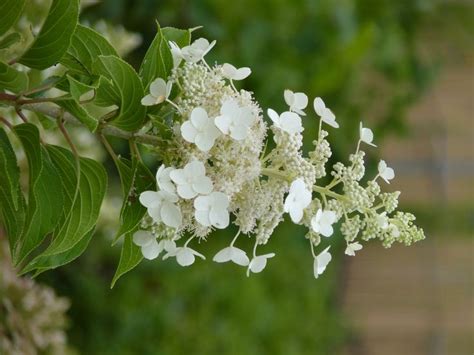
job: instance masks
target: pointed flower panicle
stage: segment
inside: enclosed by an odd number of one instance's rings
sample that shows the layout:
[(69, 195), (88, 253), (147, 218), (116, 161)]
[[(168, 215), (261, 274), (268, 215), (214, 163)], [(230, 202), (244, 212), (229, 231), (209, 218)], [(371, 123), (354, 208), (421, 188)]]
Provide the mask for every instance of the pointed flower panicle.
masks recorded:
[(182, 137), (188, 142), (193, 143), (202, 151), (207, 152), (212, 148), (216, 140), (221, 134), (215, 124), (213, 119), (209, 117), (206, 111), (200, 107), (196, 107), (191, 113), (190, 119), (182, 124), (180, 129)]
[(183, 169), (176, 169), (170, 172), (170, 177), (177, 187), (177, 192), (179, 196), (185, 199), (191, 199), (195, 197), (199, 194), (207, 195), (213, 190), (213, 185), (211, 179), (206, 176), (206, 172), (204, 164), (197, 160), (193, 160), (185, 165)]
[(239, 81), (244, 79), (248, 77), (251, 73), (251, 69), (247, 67), (236, 68), (236, 67), (230, 64), (226, 63), (222, 66), (223, 75), (226, 79)]
[(395, 176), (395, 174), (393, 168), (388, 167), (385, 161), (381, 159), (378, 165), (378, 173), (381, 178), (387, 183), (390, 184), (390, 180), (392, 180)]
[(306, 185), (302, 178), (298, 178), (291, 184), (289, 193), (285, 200), (284, 207), (284, 211), (290, 214), (291, 220), (295, 223), (299, 223), (303, 216), (303, 212), (306, 207), (308, 207), (311, 202), (311, 191), (307, 189)]
[(323, 122), (335, 128), (339, 128), (339, 124), (336, 122), (336, 118), (334, 114), (330, 109), (326, 107), (324, 102), (320, 97), (316, 97), (313, 102), (314, 109)]
[(325, 249), (319, 254), (314, 258), (314, 263), (313, 267), (314, 271), (314, 277), (317, 278), (324, 272), (327, 266), (331, 260), (332, 258), (331, 254), (329, 252), (330, 247), (328, 247)]
[(250, 272), (255, 273), (260, 273), (265, 268), (267, 264), (267, 260), (274, 257), (276, 253), (269, 253), (264, 255), (254, 256), (254, 257), (250, 262), (248, 266), (247, 272), (247, 276), (249, 276)]
[(207, 196), (199, 196), (194, 200), (195, 216), (196, 220), (202, 225), (208, 227), (212, 226), (222, 230), (229, 225), (229, 214), (228, 210), (229, 204), (229, 200), (228, 196), (221, 192), (214, 192)]
[(234, 139), (240, 141), (246, 138), (250, 128), (256, 119), (248, 107), (240, 107), (236, 100), (230, 99), (223, 102), (220, 111), (220, 115), (214, 119), (215, 124), (223, 134), (229, 135)]
[(244, 250), (237, 248), (233, 246), (229, 246), (221, 250), (214, 256), (213, 261), (220, 263), (223, 263), (231, 261), (236, 264), (242, 266), (248, 266), (249, 262), (250, 262)]
[(330, 237), (333, 233), (333, 229), (332, 225), (336, 222), (337, 217), (334, 211), (318, 209), (316, 215), (312, 218), (311, 223), (312, 229), (313, 227), (314, 232), (318, 233), (326, 237)]
[(172, 87), (172, 82), (170, 81), (167, 82), (161, 78), (156, 78), (150, 85), (150, 94), (146, 95), (141, 101), (142, 105), (147, 106), (152, 106), (157, 105), (162, 103), (168, 99), (170, 95)]
[(345, 254), (349, 256), (355, 256), (355, 252), (360, 250), (364, 247), (358, 242), (354, 242), (352, 243), (348, 243), (346, 248), (345, 250)]
[(273, 121), (274, 126), (290, 134), (294, 134), (303, 132), (304, 128), (303, 128), (300, 116), (294, 112), (287, 111), (282, 113), (280, 116), (278, 113), (272, 109), (269, 108), (267, 111), (268, 116)]
[(359, 131), (360, 137), (360, 141), (365, 143), (374, 147), (376, 147), (376, 145), (372, 143), (373, 141), (374, 136), (372, 130), (368, 128), (363, 127), (362, 121), (361, 123), (360, 121)]
[(299, 115), (304, 116), (306, 115), (304, 111), (303, 110), (307, 107), (308, 103), (308, 96), (302, 92), (298, 92), (294, 93), (294, 92), (288, 89), (284, 91), (284, 98), (291, 111), (296, 113)]

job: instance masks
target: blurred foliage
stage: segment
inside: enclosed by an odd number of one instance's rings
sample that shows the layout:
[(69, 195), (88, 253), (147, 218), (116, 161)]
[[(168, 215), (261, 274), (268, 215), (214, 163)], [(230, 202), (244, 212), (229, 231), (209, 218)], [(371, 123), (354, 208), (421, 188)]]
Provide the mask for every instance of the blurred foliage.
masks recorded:
[[(426, 30), (442, 32), (446, 16), (465, 21), (469, 17), (461, 4), (449, 4), (426, 0), (351, 0), (333, 1), (292, 0), (232, 1), (224, 0), (103, 0), (101, 4), (85, 8), (82, 19), (94, 24), (103, 19), (142, 35), (142, 46), (127, 57), (137, 68), (155, 33), (155, 18), (164, 26), (186, 27), (205, 26), (194, 34), (217, 40), (218, 44), (208, 56), (210, 64), (215, 60), (252, 67), (253, 74), (243, 85), (254, 92), (263, 107), (284, 108), (283, 89), (287, 88), (322, 97), (337, 115), (342, 128), (330, 136), (339, 157), (355, 149), (360, 119), (375, 130), (377, 145), (388, 132), (404, 132), (403, 120), (405, 111), (424, 91), (440, 63), (422, 57), (419, 52), (419, 38)], [(337, 293), (342, 284), (340, 251), (333, 250), (336, 256), (324, 275), (316, 281), (312, 272), (312, 262), (303, 232), (284, 224), (273, 237), (272, 250), (266, 248), (264, 252), (277, 252), (277, 257), (271, 260), (264, 273), (247, 278), (244, 271), (234, 265), (217, 265), (208, 259), (231, 240), (229, 235), (219, 234), (202, 246), (208, 260), (183, 269), (171, 261), (145, 262), (119, 282), (112, 291), (108, 289), (119, 257), (119, 248), (110, 248), (110, 241), (101, 235), (97, 236), (84, 256), (75, 263), (41, 277), (73, 301), (70, 313), (73, 323), (69, 336), (73, 344), (85, 354), (334, 354), (346, 338), (339, 312)], [(307, 144), (314, 139), (317, 121), (311, 115), (305, 122)], [(109, 173), (117, 175), (111, 164)]]

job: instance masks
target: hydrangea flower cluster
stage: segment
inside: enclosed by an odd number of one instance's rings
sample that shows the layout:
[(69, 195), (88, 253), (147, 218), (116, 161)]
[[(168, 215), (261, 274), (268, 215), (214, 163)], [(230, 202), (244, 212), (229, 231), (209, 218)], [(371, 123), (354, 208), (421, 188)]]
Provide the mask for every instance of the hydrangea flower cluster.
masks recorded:
[[(135, 244), (140, 247), (145, 258), (154, 259), (164, 252), (163, 259), (174, 258), (181, 266), (188, 266), (204, 256), (189, 246), (192, 241), (207, 238), (214, 229), (225, 229), (232, 223), (240, 230), (230, 244), (212, 258), (216, 263), (231, 262), (247, 268), (247, 274), (261, 272), (275, 253), (259, 254), (258, 247), (267, 243), (275, 229), (284, 219), (287, 213), (293, 223), (303, 225), (309, 230), (306, 234), (314, 260), (314, 277), (321, 275), (331, 260), (330, 247), (316, 253), (321, 237), (330, 238), (334, 236), (334, 227), (338, 225), (347, 243), (346, 254), (352, 256), (363, 247), (361, 242), (377, 238), (388, 248), (395, 240), (407, 245), (424, 238), (423, 231), (413, 224), (414, 215), (396, 211), (399, 192), (381, 193), (380, 180), (387, 183), (394, 178), (394, 171), (382, 159), (378, 165), (378, 174), (373, 178), (365, 179), (364, 153), (361, 149), (364, 145), (375, 146), (373, 132), (361, 123), (356, 152), (349, 157), (349, 164), (337, 163), (330, 170), (331, 181), (325, 187), (317, 183), (327, 175), (327, 164), (331, 154), (326, 125), (332, 130), (339, 127), (336, 117), (319, 96), (313, 100), (314, 119), (308, 111), (309, 97), (304, 93), (285, 90), (283, 97), (289, 109), (280, 113), (270, 108), (265, 112), (270, 120), (266, 120), (262, 109), (248, 90), (237, 90), (234, 82), (247, 78), (251, 73), (250, 67), (238, 68), (230, 64), (209, 66), (204, 58), (216, 43), (200, 38), (182, 49), (174, 42), (169, 43), (173, 57), (174, 68), (171, 77), (155, 79), (149, 87), (149, 93), (142, 100), (142, 105), (155, 106), (163, 119), (153, 121), (150, 132), (168, 129), (164, 146), (157, 149), (162, 163), (156, 174), (157, 191), (144, 191), (139, 197), (141, 204), (147, 208), (147, 213), (133, 239)], [(315, 148), (305, 157), (302, 148), (303, 120), (319, 119), (319, 130), (313, 143)], [(235, 245), (240, 235), (245, 235), (254, 239), (254, 246), (250, 256)], [(269, 151), (265, 150), (267, 138), (274, 140), (274, 148)], [(184, 236), (185, 242), (180, 246), (176, 246)]]

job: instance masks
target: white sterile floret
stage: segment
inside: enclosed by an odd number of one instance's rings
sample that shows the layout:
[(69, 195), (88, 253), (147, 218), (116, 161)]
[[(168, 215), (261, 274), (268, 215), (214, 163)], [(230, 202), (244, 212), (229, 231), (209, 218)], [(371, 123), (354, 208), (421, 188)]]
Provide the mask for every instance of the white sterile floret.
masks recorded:
[(226, 78), (230, 80), (242, 80), (248, 77), (251, 73), (251, 69), (247, 67), (236, 68), (236, 67), (230, 64), (226, 63), (222, 65), (222, 70), (224, 78)]
[(236, 100), (232, 99), (228, 99), (222, 105), (220, 111), (221, 115), (217, 116), (214, 121), (216, 125), (223, 134), (229, 135), (236, 140), (242, 140), (246, 138), (250, 129), (256, 118), (252, 115), (252, 111), (247, 107), (240, 107)]
[(290, 188), (289, 193), (285, 200), (284, 205), (284, 212), (289, 213), (292, 221), (295, 223), (299, 223), (303, 216), (303, 210), (308, 207), (311, 202), (311, 191), (307, 189), (303, 179), (299, 178), (292, 182)]
[(307, 95), (301, 92), (297, 92), (295, 93), (292, 91), (288, 89), (284, 91), (284, 98), (291, 111), (295, 112), (300, 115), (304, 116), (306, 115), (304, 111), (303, 110), (307, 107), (308, 103), (308, 99)]
[(360, 123), (360, 127), (359, 131), (360, 135), (360, 141), (372, 146), (376, 147), (376, 145), (372, 143), (374, 136), (372, 130), (368, 128), (363, 127), (363, 125), (361, 121)]
[(271, 253), (267, 254), (256, 256), (251, 260), (248, 266), (247, 272), (247, 276), (249, 276), (250, 272), (254, 273), (258, 273), (262, 271), (266, 266), (267, 262), (267, 259), (271, 258), (275, 256), (275, 253)]
[(204, 164), (198, 160), (194, 160), (185, 165), (183, 169), (176, 169), (170, 172), (170, 177), (177, 187), (177, 192), (179, 196), (185, 199), (191, 199), (195, 197), (199, 194), (207, 195), (213, 190), (213, 185), (211, 179), (206, 176), (206, 172)]
[(301, 121), (301, 117), (297, 114), (289, 111), (283, 112), (280, 116), (275, 110), (268, 108), (267, 113), (274, 125), (276, 127), (290, 134), (301, 133), (304, 129)]
[(141, 103), (145, 106), (151, 106), (159, 104), (167, 100), (171, 92), (172, 86), (172, 81), (165, 82), (162, 78), (158, 78), (150, 84), (150, 94), (149, 94), (142, 98)]
[(314, 262), (314, 277), (316, 278), (324, 272), (329, 262), (331, 261), (332, 257), (328, 250), (329, 250), (330, 247), (328, 247), (325, 249), (319, 254), (315, 257)]
[(315, 112), (319, 115), (322, 121), (331, 126), (335, 128), (339, 128), (339, 124), (336, 122), (334, 113), (328, 108), (326, 107), (324, 102), (320, 97), (316, 97), (314, 100), (313, 104)]
[(176, 188), (172, 181), (171, 180), (170, 176), (170, 172), (174, 170), (174, 168), (172, 167), (165, 167), (165, 165), (161, 165), (157, 172), (156, 177), (157, 183), (160, 190), (163, 190), (171, 193), (175, 193), (176, 192)]
[(141, 247), (141, 250), (143, 257), (149, 260), (152, 260), (158, 257), (162, 249), (159, 244), (156, 240), (156, 237), (152, 233), (148, 231), (141, 230), (134, 233), (133, 237), (133, 241), (137, 246)]
[(217, 138), (221, 134), (215, 124), (213, 119), (209, 117), (206, 111), (200, 107), (196, 107), (191, 113), (190, 119), (182, 124), (180, 129), (182, 137), (187, 141), (191, 143), (195, 143), (198, 148), (202, 151), (209, 151), (213, 146)]
[(249, 263), (249, 259), (246, 254), (244, 250), (237, 248), (233, 246), (229, 246), (221, 250), (214, 256), (213, 261), (220, 263), (231, 261), (238, 265), (243, 266), (247, 266)]
[(220, 229), (226, 228), (229, 224), (229, 214), (228, 210), (229, 204), (229, 200), (228, 196), (221, 192), (212, 192), (209, 196), (198, 196), (194, 201), (195, 215), (195, 219), (202, 225), (208, 227), (213, 226)]
[(184, 58), (180, 47), (174, 42), (173, 41), (169, 41), (170, 50), (173, 58), (173, 67), (176, 68), (178, 67), (181, 62)]
[(190, 248), (185, 246), (186, 247), (178, 247), (164, 255), (163, 260), (164, 260), (170, 257), (176, 257), (176, 261), (177, 261), (179, 265), (183, 266), (183, 267), (192, 265), (195, 261), (195, 256), (197, 256), (205, 260), (205, 256), (201, 254), (193, 249)]
[(336, 223), (336, 214), (334, 211), (318, 209), (317, 213), (311, 220), (311, 225), (315, 233), (320, 233), (320, 234), (326, 237), (330, 237), (333, 233), (333, 229), (332, 224)]
[(181, 49), (181, 54), (185, 61), (190, 62), (196, 63), (203, 60), (204, 56), (213, 48), (216, 43), (215, 40), (210, 43), (207, 39), (203, 38), (198, 38), (200, 39), (195, 40), (192, 44)]
[(380, 160), (379, 164), (378, 165), (378, 174), (385, 182), (389, 184), (390, 183), (389, 181), (393, 179), (395, 176), (395, 174), (393, 169), (387, 166), (386, 162), (384, 160)]
[(175, 204), (178, 200), (178, 196), (167, 191), (161, 190), (159, 191), (146, 191), (141, 193), (139, 199), (140, 203), (147, 208), (147, 211), (150, 217), (157, 223), (162, 222), (170, 227), (177, 228), (182, 224), (182, 216), (180, 208)]
[(351, 256), (355, 256), (355, 252), (360, 250), (364, 247), (358, 242), (354, 242), (352, 243), (348, 243), (346, 248), (345, 250), (345, 254)]

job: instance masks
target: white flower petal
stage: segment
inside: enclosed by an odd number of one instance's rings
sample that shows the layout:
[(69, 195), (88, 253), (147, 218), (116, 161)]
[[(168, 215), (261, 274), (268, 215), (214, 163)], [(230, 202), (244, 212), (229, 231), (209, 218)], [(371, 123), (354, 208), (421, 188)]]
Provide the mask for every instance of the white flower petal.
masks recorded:
[(287, 111), (288, 112), (283, 112), (280, 116), (280, 123), (281, 129), (285, 131), (290, 134), (301, 133), (304, 129), (302, 125), (301, 118), (299, 115), (293, 112)]
[(332, 257), (330, 253), (328, 251), (330, 247), (328, 247), (324, 250), (315, 258), (314, 263), (314, 274), (315, 278), (316, 278), (324, 272), (329, 262), (331, 261)]
[(205, 210), (195, 210), (195, 211), (194, 215), (197, 222), (206, 227), (210, 227), (211, 225), (211, 223), (209, 217), (209, 211)]
[(201, 161), (197, 160), (193, 160), (187, 164), (186, 165), (184, 169), (185, 171), (186, 176), (191, 177), (204, 176), (206, 171), (204, 165)]
[(237, 69), (233, 77), (233, 80), (242, 80), (248, 77), (251, 73), (251, 69), (247, 67), (242, 67), (238, 69)]
[(184, 247), (178, 251), (176, 255), (176, 259), (179, 265), (183, 266), (183, 267), (192, 265), (195, 261), (195, 257), (190, 248)]
[(199, 130), (201, 130), (199, 128), (206, 126), (209, 119), (207, 112), (203, 108), (199, 107), (195, 107), (197, 108), (194, 108), (191, 114), (190, 120), (195, 127)]
[(254, 273), (258, 273), (262, 271), (265, 267), (267, 263), (267, 259), (260, 256), (257, 256), (250, 261), (249, 266), (250, 271), (251, 271)]
[(158, 244), (159, 243), (155, 240), (150, 243), (150, 244), (141, 247), (141, 250), (143, 257), (149, 260), (152, 260), (158, 257), (158, 256), (162, 250)]
[(232, 120), (230, 116), (224, 115), (219, 115), (221, 116), (217, 116), (214, 121), (216, 126), (223, 134), (229, 134), (229, 131)]
[(164, 202), (161, 209), (160, 214), (163, 223), (170, 227), (177, 228), (181, 225), (182, 221), (182, 216), (180, 208), (174, 204), (169, 202)]
[(194, 143), (197, 135), (198, 131), (193, 125), (190, 121), (185, 121), (181, 126), (180, 130), (182, 136), (186, 141), (190, 143)]
[(152, 243), (155, 239), (155, 238), (151, 232), (142, 230), (138, 230), (140, 231), (135, 232), (133, 236), (133, 242), (138, 246), (146, 246)]
[(308, 98), (306, 94), (299, 92), (294, 94), (294, 101), (292, 106), (296, 109), (302, 110), (306, 108), (308, 104)]
[(313, 102), (314, 109), (316, 113), (320, 116), (322, 116), (325, 108), (326, 108), (324, 101), (319, 97), (316, 97)]
[(161, 78), (156, 78), (150, 85), (150, 91), (151, 95), (158, 99), (162, 98), (160, 102), (163, 102), (166, 97), (167, 99), (167, 83)]
[(192, 187), (192, 185), (188, 184), (177, 185), (177, 192), (179, 196), (185, 199), (191, 199), (197, 196), (198, 194)]
[(196, 210), (207, 211), (211, 208), (211, 200), (209, 196), (198, 196), (194, 201), (194, 207)]
[(213, 185), (211, 179), (205, 176), (201, 176), (199, 179), (195, 180), (193, 184), (192, 185), (193, 190), (199, 193), (199, 194), (206, 195), (211, 193), (213, 188)]
[(243, 266), (248, 266), (250, 261), (245, 252), (245, 251), (235, 247), (232, 247), (232, 251), (231, 258), (232, 262), (233, 262), (238, 265)]
[(226, 210), (224, 210), (212, 208), (209, 213), (209, 219), (212, 225), (217, 228), (221, 229), (225, 229), (229, 224), (229, 212)]
[(150, 94), (147, 95), (141, 99), (141, 104), (145, 106), (152, 106), (158, 104), (158, 101), (156, 97), (155, 97)]
[(161, 199), (159, 194), (155, 191), (145, 191), (140, 194), (139, 199), (140, 203), (145, 207), (150, 208), (157, 207), (161, 203)]
[(222, 263), (230, 261), (232, 257), (232, 247), (226, 247), (218, 252), (214, 257), (213, 260), (215, 262)]
[(331, 224), (322, 224), (320, 227), (320, 234), (326, 237), (330, 237), (333, 233), (333, 226), (332, 228)]
[(280, 117), (277, 112), (270, 108), (268, 109), (267, 110), (267, 114), (274, 124), (278, 127), (280, 127)]

